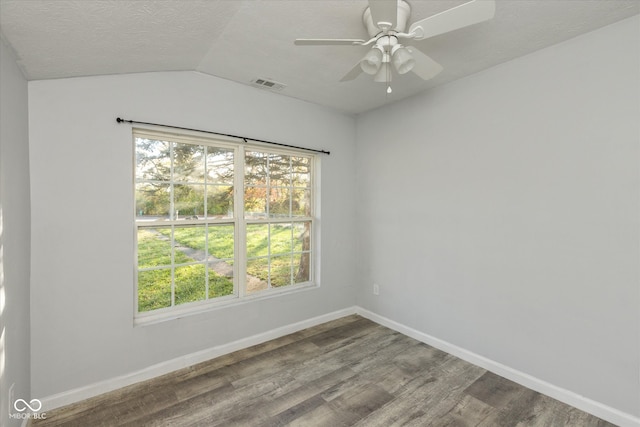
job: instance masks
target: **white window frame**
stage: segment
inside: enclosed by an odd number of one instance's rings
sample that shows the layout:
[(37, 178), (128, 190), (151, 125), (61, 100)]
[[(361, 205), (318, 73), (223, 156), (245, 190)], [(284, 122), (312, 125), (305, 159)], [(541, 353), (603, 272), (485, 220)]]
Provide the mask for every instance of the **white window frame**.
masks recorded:
[[(319, 156), (306, 150), (291, 148), (283, 149), (260, 143), (252, 143), (241, 139), (204, 135), (194, 131), (171, 132), (161, 129), (136, 128), (132, 130), (133, 174), (133, 223), (134, 245), (133, 267), (134, 273), (134, 325), (151, 324), (225, 307), (320, 287), (318, 268), (320, 264), (319, 229), (319, 219), (320, 191), (318, 183), (320, 166)], [(232, 218), (221, 219), (152, 221), (142, 226), (136, 219), (135, 204), (136, 172), (136, 141), (137, 137), (234, 150), (234, 213)], [(166, 226), (176, 226), (203, 225), (207, 224), (233, 224), (234, 231), (233, 293), (229, 295), (176, 305), (174, 304), (175, 293), (172, 284), (171, 306), (144, 312), (138, 312), (138, 244), (137, 237), (139, 228)], [(311, 164), (310, 189), (311, 216), (277, 218), (245, 219), (244, 202), (245, 151), (257, 151), (269, 154), (308, 157)], [(296, 222), (309, 222), (311, 226), (309, 251), (310, 255), (309, 281), (281, 287), (273, 287), (247, 294), (246, 285), (246, 266), (247, 262), (246, 233), (247, 225), (254, 224), (294, 223)], [(175, 267), (173, 251), (171, 265)], [(175, 182), (171, 173), (171, 183)]]

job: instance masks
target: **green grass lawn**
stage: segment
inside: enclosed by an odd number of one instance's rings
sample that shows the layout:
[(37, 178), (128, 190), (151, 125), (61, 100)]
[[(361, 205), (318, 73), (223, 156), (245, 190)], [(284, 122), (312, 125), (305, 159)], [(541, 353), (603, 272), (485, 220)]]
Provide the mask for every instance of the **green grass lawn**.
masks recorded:
[[(292, 270), (300, 263), (300, 255), (291, 253), (302, 250), (302, 241), (299, 237), (300, 229), (293, 227), (293, 235), (291, 225), (272, 224), (268, 239), (269, 224), (252, 224), (247, 226), (247, 274), (257, 277), (265, 281), (269, 279), (268, 258), (271, 264), (271, 285), (275, 287), (291, 285)], [(138, 310), (142, 312), (171, 306), (171, 267), (138, 272)], [(152, 229), (139, 229), (138, 234), (138, 269), (167, 266), (171, 265), (171, 227), (159, 227)], [(204, 264), (175, 267), (174, 277), (175, 283), (175, 305), (206, 299), (206, 268)], [(232, 225), (209, 225), (208, 230), (208, 254), (233, 265), (234, 249), (234, 231)], [(205, 227), (189, 226), (177, 226), (174, 230), (174, 238), (180, 245), (201, 251), (205, 251)], [(222, 276), (209, 268), (209, 298), (233, 294), (232, 278)], [(195, 261), (179, 250), (174, 253), (174, 264), (188, 263)]]
[[(171, 306), (171, 268), (163, 268), (158, 270), (138, 271), (138, 310), (142, 312)], [(195, 265), (181, 266), (175, 268), (175, 305), (206, 299), (206, 273), (204, 263)], [(155, 232), (148, 230), (140, 230), (138, 236), (138, 252), (139, 268), (157, 267), (170, 264), (171, 259), (170, 244), (169, 240), (161, 239)], [(213, 298), (233, 294), (233, 284), (232, 279), (218, 274), (209, 268), (209, 298)], [(194, 260), (177, 250), (174, 255), (176, 264), (192, 262)]]
[[(219, 259), (233, 259), (234, 253), (234, 231), (232, 225), (221, 225), (219, 226), (209, 226), (208, 230), (209, 234), (208, 238), (209, 254)], [(268, 224), (253, 224), (247, 226), (247, 250), (249, 258), (264, 256), (268, 256)], [(175, 227), (174, 237), (178, 243), (184, 246), (205, 251), (205, 227), (185, 226)], [(291, 225), (271, 225), (271, 255), (292, 253), (292, 242)], [(171, 234), (170, 227), (155, 229), (168, 238)], [(299, 252), (302, 248), (302, 242), (299, 238), (293, 242), (294, 250)]]
[[(234, 230), (232, 225), (222, 225), (218, 226), (209, 226), (208, 230), (209, 234), (208, 238), (209, 254), (219, 259), (228, 259), (232, 260), (234, 256)], [(178, 243), (184, 246), (203, 251), (205, 250), (205, 228), (201, 226), (200, 227), (190, 226), (177, 226), (174, 231), (174, 237)], [(170, 239), (171, 231), (170, 227), (158, 228), (157, 231)]]

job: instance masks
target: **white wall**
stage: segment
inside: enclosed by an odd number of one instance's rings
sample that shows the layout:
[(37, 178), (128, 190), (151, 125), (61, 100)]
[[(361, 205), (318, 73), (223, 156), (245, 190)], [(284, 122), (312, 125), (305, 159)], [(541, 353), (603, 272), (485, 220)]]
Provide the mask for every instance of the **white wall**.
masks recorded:
[(30, 210), (29, 183), (28, 123), (27, 83), (4, 41), (0, 38), (0, 403), (0, 425), (21, 425), (21, 420), (9, 418), (9, 413), (15, 412), (9, 406), (14, 402), (9, 402), (9, 388), (15, 383), (14, 392), (15, 398), (30, 399), (30, 327), (29, 312)]
[[(355, 301), (355, 168), (355, 119), (291, 98), (193, 72), (169, 72), (29, 82), (30, 142), (32, 198), (32, 396), (44, 397), (130, 373), (151, 365), (354, 305)], [(133, 327), (133, 239), (132, 140), (130, 126), (116, 123), (116, 117), (236, 134), (332, 151), (330, 156), (322, 156), (322, 251), (321, 288), (230, 307), (147, 326)]]
[[(637, 16), (358, 117), (357, 128), (360, 305), (380, 315), (567, 390), (636, 417), (640, 415), (639, 165), (640, 107), (640, 20)], [(371, 295), (374, 281), (380, 285), (380, 296)]]

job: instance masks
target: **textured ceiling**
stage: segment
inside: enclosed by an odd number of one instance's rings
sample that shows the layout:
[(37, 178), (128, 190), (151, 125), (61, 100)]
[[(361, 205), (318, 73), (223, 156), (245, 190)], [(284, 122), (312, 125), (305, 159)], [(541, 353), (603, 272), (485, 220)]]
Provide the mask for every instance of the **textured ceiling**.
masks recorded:
[[(367, 6), (366, 0), (106, 0), (0, 0), (0, 26), (4, 40), (10, 45), (28, 79), (44, 79), (151, 71), (194, 70), (246, 84), (257, 78), (273, 79), (288, 86), (279, 93), (350, 113), (359, 113), (406, 97), (634, 15), (640, 13), (640, 0), (497, 0), (495, 19), (419, 42), (410, 42), (445, 67), (443, 72), (430, 81), (423, 81), (411, 73), (393, 78), (393, 95), (386, 95), (384, 84), (373, 82), (371, 76), (364, 74), (350, 82), (338, 82), (363, 56), (368, 48), (360, 46), (293, 46), (294, 38), (368, 38), (360, 17)], [(410, 23), (464, 3), (464, 0), (407, 0), (412, 8)]]

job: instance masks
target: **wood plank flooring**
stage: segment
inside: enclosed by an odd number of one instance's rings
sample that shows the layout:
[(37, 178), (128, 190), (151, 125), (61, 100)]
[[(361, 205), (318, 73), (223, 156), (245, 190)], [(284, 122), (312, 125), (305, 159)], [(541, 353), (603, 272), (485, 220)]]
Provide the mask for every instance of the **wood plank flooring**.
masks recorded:
[(34, 421), (32, 426), (176, 426), (349, 426), (384, 427), (400, 425), (415, 426), (460, 427), (464, 426), (495, 427), (555, 426), (604, 427), (613, 425), (565, 404), (521, 386), (462, 360), (356, 315), (333, 321), (81, 402), (48, 412), (47, 419)]

